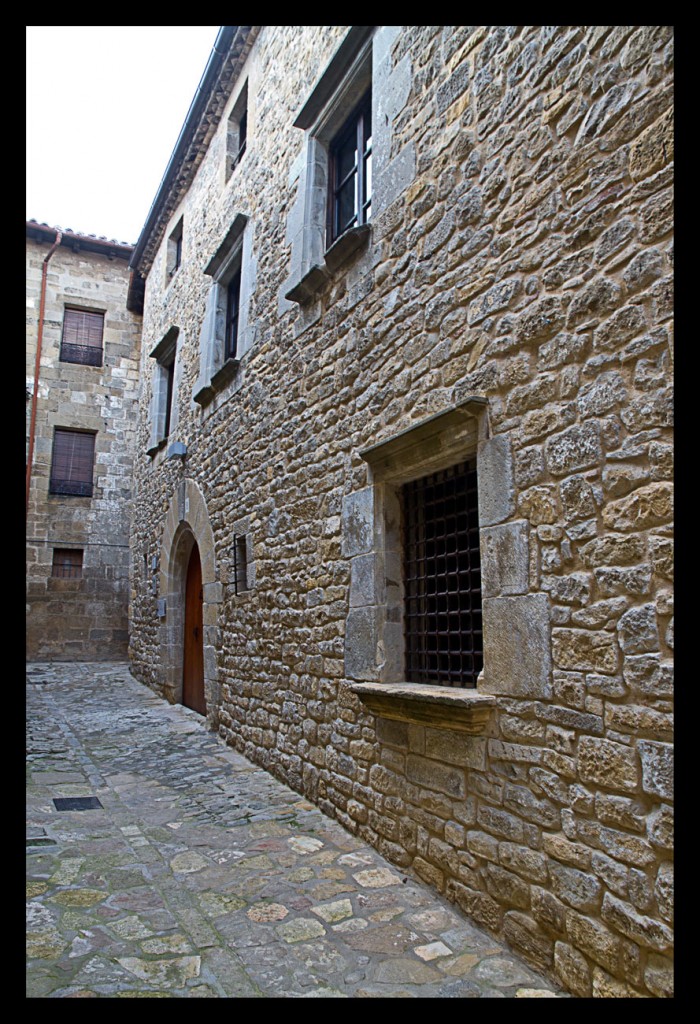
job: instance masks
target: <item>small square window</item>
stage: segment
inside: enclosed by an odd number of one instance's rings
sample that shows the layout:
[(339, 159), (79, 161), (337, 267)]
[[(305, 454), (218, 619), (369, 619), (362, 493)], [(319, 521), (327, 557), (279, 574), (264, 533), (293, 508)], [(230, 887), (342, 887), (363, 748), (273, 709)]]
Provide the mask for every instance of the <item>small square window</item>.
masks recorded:
[(104, 313), (82, 310), (71, 308), (66, 308), (64, 314), (63, 329), (60, 354), (60, 361), (95, 366), (102, 366), (103, 356), (103, 341)]
[(82, 579), (83, 549), (75, 549), (55, 548), (53, 552), (52, 577), (68, 579)]
[(56, 428), (54, 433), (49, 493), (61, 495), (86, 496), (90, 497), (93, 493), (93, 480), (95, 433)]

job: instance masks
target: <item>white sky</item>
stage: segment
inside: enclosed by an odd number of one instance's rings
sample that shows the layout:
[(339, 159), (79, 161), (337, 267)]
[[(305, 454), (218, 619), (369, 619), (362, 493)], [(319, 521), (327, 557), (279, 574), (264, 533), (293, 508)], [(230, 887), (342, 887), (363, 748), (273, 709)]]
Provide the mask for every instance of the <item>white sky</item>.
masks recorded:
[(28, 26), (27, 31), (27, 193), (26, 218), (82, 233), (135, 244), (144, 224), (218, 34), (218, 26)]

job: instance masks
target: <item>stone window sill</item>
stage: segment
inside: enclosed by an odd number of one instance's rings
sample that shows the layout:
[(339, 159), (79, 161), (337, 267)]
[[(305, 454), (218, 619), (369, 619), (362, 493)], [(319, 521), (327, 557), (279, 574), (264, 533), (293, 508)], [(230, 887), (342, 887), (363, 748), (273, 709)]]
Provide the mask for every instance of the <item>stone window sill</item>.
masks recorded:
[(198, 404), (203, 407), (210, 403), (216, 394), (224, 389), (228, 383), (232, 380), (240, 364), (240, 360), (233, 358), (228, 358), (216, 373), (215, 373), (208, 384), (198, 390), (193, 396), (193, 400)]
[(310, 301), (339, 268), (356, 252), (365, 247), (368, 243), (371, 232), (371, 226), (368, 224), (349, 229), (336, 240), (324, 254), (324, 265), (315, 264), (294, 287), (285, 293), (285, 299), (301, 304)]
[(166, 446), (168, 440), (167, 436), (159, 440), (156, 444), (146, 450), (146, 453), (149, 457), (154, 458), (156, 454)]
[(378, 716), (436, 728), (476, 734), (484, 733), (492, 711), (497, 705), (497, 697), (472, 690), (405, 683), (353, 683), (350, 687), (371, 712)]

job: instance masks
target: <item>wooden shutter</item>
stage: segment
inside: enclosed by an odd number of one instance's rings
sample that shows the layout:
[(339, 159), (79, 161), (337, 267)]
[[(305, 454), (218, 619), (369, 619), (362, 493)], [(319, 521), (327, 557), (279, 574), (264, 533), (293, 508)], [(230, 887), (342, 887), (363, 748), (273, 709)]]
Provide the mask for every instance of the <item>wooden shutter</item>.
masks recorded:
[(53, 447), (50, 486), (50, 493), (70, 495), (93, 496), (93, 475), (95, 434), (79, 432), (59, 428), (55, 430)]
[(64, 315), (63, 333), (60, 359), (64, 361), (93, 365), (102, 365), (102, 355), (104, 314), (66, 308)]

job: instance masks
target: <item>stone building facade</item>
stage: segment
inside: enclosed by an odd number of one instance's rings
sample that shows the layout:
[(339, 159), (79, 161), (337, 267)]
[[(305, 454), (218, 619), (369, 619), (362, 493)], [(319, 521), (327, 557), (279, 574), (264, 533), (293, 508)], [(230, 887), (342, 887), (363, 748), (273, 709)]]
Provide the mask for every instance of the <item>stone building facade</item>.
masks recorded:
[(672, 499), (673, 37), (664, 27), (264, 27), (223, 27), (131, 262), (146, 287), (141, 369), (142, 417), (137, 444), (130, 655), (135, 675), (168, 699), (195, 706), (231, 745), (311, 799), (409, 873), (414, 872), (578, 996), (669, 996), (672, 992), (673, 846), (672, 729), (673, 569)]
[[(30, 463), (27, 481), (27, 658), (42, 660), (97, 660), (126, 658), (128, 649), (129, 525), (131, 506), (132, 456), (137, 420), (141, 316), (126, 307), (130, 276), (128, 265), (134, 246), (69, 231), (62, 232), (57, 246), (57, 230), (30, 220), (26, 226), (26, 304), (27, 456)], [(42, 345), (37, 366), (37, 344)]]

